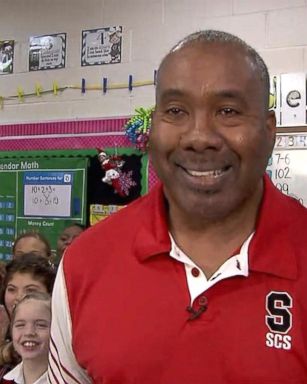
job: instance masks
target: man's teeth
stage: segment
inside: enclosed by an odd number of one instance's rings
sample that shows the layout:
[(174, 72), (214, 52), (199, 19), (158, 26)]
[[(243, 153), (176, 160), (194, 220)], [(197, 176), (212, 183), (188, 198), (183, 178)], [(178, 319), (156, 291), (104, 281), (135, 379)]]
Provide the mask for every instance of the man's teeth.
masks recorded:
[(223, 169), (219, 169), (210, 171), (200, 171), (190, 170), (188, 169), (187, 171), (190, 175), (198, 177), (217, 177), (221, 175), (224, 171)]

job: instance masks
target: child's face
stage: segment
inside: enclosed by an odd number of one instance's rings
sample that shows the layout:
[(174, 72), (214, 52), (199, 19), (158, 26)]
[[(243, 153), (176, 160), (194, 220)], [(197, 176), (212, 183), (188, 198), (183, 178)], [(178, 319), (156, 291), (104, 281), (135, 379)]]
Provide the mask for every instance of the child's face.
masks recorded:
[(26, 253), (32, 253), (43, 256), (48, 258), (48, 253), (46, 247), (46, 245), (41, 240), (34, 237), (28, 236), (30, 237), (25, 237), (20, 239), (15, 245), (13, 258), (16, 258)]
[(72, 225), (72, 226), (65, 228), (63, 232), (61, 234), (57, 241), (57, 253), (61, 258), (66, 248), (71, 244), (73, 240), (77, 237), (84, 231), (81, 227)]
[(40, 281), (36, 279), (29, 273), (23, 273), (17, 272), (13, 274), (11, 279), (9, 280), (6, 288), (4, 297), (5, 305), (10, 315), (11, 315), (14, 306), (27, 294), (34, 292), (40, 292), (47, 293), (47, 289), (45, 285)]
[(50, 334), (51, 314), (50, 310), (44, 301), (34, 299), (30, 299), (20, 303), (16, 311), (12, 326), (12, 337), (14, 348), (23, 360), (29, 359), (30, 360), (36, 360), (47, 359), (48, 355), (49, 342)]

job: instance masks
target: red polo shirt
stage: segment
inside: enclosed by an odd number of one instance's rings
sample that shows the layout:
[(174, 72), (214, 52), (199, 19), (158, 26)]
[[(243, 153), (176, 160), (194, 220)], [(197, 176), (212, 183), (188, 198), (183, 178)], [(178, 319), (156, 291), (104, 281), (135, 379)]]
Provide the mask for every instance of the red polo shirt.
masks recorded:
[(255, 233), (248, 250), (249, 268), (249, 277), (236, 276), (222, 280), (202, 294), (193, 304), (196, 312), (206, 297), (206, 309), (192, 321), (186, 309), (190, 301), (184, 265), (169, 256), (170, 246), (163, 193), (160, 185), (154, 188), (150, 193), (91, 229), (73, 243), (65, 257), (63, 266), (68, 295), (69, 309), (72, 321), (72, 345), (78, 363), (87, 370), (94, 383), (182, 384), (263, 383), (307, 383), (307, 328), (305, 322), (307, 315), (307, 210), (294, 200), (283, 195), (265, 178), (264, 196)]

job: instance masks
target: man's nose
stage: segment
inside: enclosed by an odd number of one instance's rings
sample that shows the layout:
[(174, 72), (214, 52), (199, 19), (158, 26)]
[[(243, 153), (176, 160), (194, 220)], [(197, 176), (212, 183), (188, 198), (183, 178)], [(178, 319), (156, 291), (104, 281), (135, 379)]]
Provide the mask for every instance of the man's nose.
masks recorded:
[(223, 138), (218, 129), (218, 126), (212, 117), (206, 112), (196, 114), (190, 119), (185, 130), (181, 136), (181, 144), (184, 149), (188, 149), (201, 152), (206, 149), (210, 149), (217, 150), (221, 149), (223, 142)]

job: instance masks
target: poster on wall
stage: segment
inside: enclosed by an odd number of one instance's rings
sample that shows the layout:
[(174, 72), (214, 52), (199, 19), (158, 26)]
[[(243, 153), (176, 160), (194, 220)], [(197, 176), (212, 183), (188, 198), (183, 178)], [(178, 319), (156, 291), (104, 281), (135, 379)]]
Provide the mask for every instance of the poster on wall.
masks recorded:
[(82, 30), (82, 46), (81, 65), (84, 66), (96, 65), (109, 64), (120, 63), (121, 61), (122, 30), (122, 26), (117, 26), (113, 27), (107, 27), (98, 29), (86, 30)]
[(35, 171), (29, 171), (24, 173), (23, 183), (24, 185), (24, 216), (60, 217), (70, 217), (71, 213), (71, 202), (73, 174), (72, 172), (62, 171), (43, 171), (39, 172)]
[(61, 33), (57, 34), (47, 35), (42, 36), (30, 37), (29, 50), (29, 71), (33, 71), (51, 69), (57, 69), (65, 67), (66, 52), (66, 33)]
[(291, 133), (278, 133), (276, 139), (275, 145), (273, 153), (268, 162), (267, 173), (276, 187), (283, 193), (296, 199), (307, 208), (307, 192), (306, 187), (307, 171), (305, 166), (307, 159), (307, 136), (306, 132), (293, 132)]
[(56, 244), (58, 236), (64, 228), (73, 223), (86, 224), (86, 204), (87, 190), (86, 186), (88, 163), (88, 159), (81, 157), (72, 157), (72, 152), (64, 152), (48, 151), (27, 151), (29, 157), (25, 157), (25, 152), (12, 152), (12, 157), (8, 157), (7, 153), (0, 153), (0, 260), (7, 261), (12, 257), (11, 252), (14, 239), (22, 233), (29, 231), (39, 232), (47, 238), (54, 253), (56, 252)]
[(13, 73), (14, 53), (14, 40), (6, 40), (4, 41), (0, 41), (0, 75), (9, 74)]

